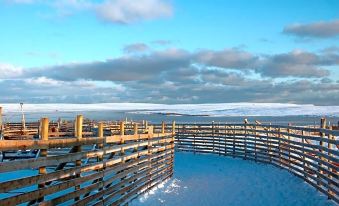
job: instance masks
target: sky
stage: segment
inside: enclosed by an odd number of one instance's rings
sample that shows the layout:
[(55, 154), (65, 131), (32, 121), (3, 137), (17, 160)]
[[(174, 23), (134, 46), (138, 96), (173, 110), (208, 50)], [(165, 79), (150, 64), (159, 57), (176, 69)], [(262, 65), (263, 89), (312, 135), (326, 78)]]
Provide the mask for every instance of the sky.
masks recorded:
[(339, 105), (339, 0), (286, 0), (282, 1), (260, 0), (137, 0), (4, 0), (0, 0), (0, 103), (92, 103), (115, 102), (176, 103), (226, 103), (230, 102), (289, 103), (323, 105)]

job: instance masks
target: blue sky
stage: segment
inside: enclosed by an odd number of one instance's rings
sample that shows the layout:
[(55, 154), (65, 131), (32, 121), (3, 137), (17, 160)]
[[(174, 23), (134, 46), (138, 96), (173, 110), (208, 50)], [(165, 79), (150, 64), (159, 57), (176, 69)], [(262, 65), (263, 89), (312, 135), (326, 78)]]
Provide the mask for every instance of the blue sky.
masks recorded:
[[(124, 0), (104, 0), (100, 1), (78, 0), (44, 1), (40, 0), (0, 0), (0, 23), (1, 27), (0, 46), (0, 82), (20, 88), (18, 93), (5, 97), (0, 97), (0, 101), (15, 101), (24, 100), (30, 102), (40, 101), (53, 102), (91, 102), (132, 101), (178, 103), (212, 102), (259, 101), (297, 103), (336, 104), (339, 94), (338, 84), (339, 76), (338, 68), (339, 0), (277, 1), (214, 0), (210, 1), (196, 0), (144, 0), (140, 1)], [(170, 64), (177, 65), (148, 77), (139, 79), (99, 78), (80, 75), (76, 78), (65, 79), (59, 71), (77, 74), (95, 70), (95, 73), (119, 74), (117, 65), (141, 76), (154, 66), (166, 68)], [(79, 98), (70, 98), (68, 93), (55, 86), (59, 84), (67, 84), (71, 87), (78, 87), (79, 82), (92, 85), (92, 96), (84, 94), (84, 91), (78, 91)], [(235, 96), (231, 99), (224, 97), (219, 99), (203, 94), (214, 89), (218, 93), (243, 91), (243, 97)], [(150, 62), (143, 71), (131, 63), (143, 59), (159, 58), (159, 55), (165, 59), (162, 63)], [(170, 70), (174, 76), (192, 71), (193, 80), (187, 84), (169, 78)], [(44, 82), (54, 87), (58, 96), (46, 95), (44, 89), (37, 89), (37, 84)], [(184, 91), (197, 84), (201, 93), (194, 91), (178, 97), (173, 90)], [(284, 93), (285, 97), (269, 98), (263, 95), (263, 91)], [(291, 94), (292, 90), (283, 85), (294, 87), (308, 87), (298, 95)], [(245, 93), (252, 84), (265, 88), (255, 91), (256, 95)], [(27, 87), (32, 87), (36, 92), (23, 97), (19, 92), (24, 92)], [(152, 82), (152, 78), (163, 78), (162, 83), (168, 83), (157, 89), (158, 82)], [(312, 91), (317, 87), (329, 90), (325, 94), (320, 91)], [(101, 97), (99, 91), (103, 86), (106, 92)], [(190, 62), (187, 64), (178, 64), (177, 60)], [(234, 81), (243, 81), (243, 85), (235, 85)], [(143, 95), (135, 97), (136, 90)], [(126, 52), (127, 45), (133, 50)], [(119, 96), (116, 92), (126, 93)], [(95, 62), (104, 63), (98, 66)], [(94, 66), (85, 70), (90, 65)]]

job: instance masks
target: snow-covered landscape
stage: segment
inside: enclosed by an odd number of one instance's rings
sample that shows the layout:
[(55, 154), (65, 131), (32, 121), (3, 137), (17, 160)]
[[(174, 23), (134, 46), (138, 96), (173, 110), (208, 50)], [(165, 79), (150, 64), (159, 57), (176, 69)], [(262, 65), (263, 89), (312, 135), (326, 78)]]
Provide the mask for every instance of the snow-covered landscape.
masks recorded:
[(177, 152), (175, 158), (175, 168), (174, 177), (166, 182), (161, 184), (157, 187), (133, 200), (130, 205), (135, 206), (154, 206), (163, 205), (174, 206), (181, 205), (194, 206), (199, 205), (203, 206), (226, 205), (271, 205), (318, 206), (325, 206), (336, 205), (333, 201), (328, 200), (326, 196), (322, 194), (301, 179), (288, 172), (287, 170), (280, 169), (274, 166), (240, 159), (209, 154), (205, 155), (189, 153)]
[[(209, 116), (217, 117), (220, 116), (282, 116), (305, 115), (312, 115), (319, 116), (323, 115), (334, 116), (339, 116), (339, 106), (317, 106), (310, 104), (294, 104), (272, 103), (226, 103), (204, 104), (162, 104), (140, 103), (99, 103), (95, 104), (24, 104), (24, 111), (29, 113), (50, 112), (50, 113), (57, 112), (70, 112), (93, 111), (126, 111), (131, 113), (150, 114), (158, 113), (172, 115), (186, 115)], [(4, 113), (16, 113), (20, 112), (20, 104), (1, 104), (4, 110)]]

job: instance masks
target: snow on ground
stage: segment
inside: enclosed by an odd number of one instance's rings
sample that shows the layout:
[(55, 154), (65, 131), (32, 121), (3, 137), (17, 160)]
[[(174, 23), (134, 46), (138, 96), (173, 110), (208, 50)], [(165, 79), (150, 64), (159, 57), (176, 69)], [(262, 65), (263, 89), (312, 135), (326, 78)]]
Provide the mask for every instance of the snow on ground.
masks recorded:
[[(320, 116), (324, 115), (339, 116), (339, 106), (316, 106), (309, 104), (304, 105), (292, 104), (270, 103), (229, 103), (207, 104), (159, 104), (137, 103), (99, 103), (97, 104), (24, 104), (24, 108), (25, 112), (51, 112), (90, 111), (129, 111), (129, 112), (145, 114), (160, 113), (178, 115), (197, 115), (220, 116), (279, 116), (302, 115), (315, 115)], [(2, 104), (5, 113), (12, 112), (20, 112), (20, 104)]]
[(290, 205), (297, 206), (327, 205), (325, 206), (335, 205), (334, 202), (327, 200), (327, 197), (322, 194), (299, 178), (285, 170), (278, 168), (274, 166), (241, 159), (214, 155), (195, 155), (191, 153), (187, 153), (177, 152), (175, 158), (175, 173), (173, 178), (152, 191), (142, 195), (135, 199), (129, 204), (132, 206), (156, 206), (160, 205), (177, 206), (185, 205), (190, 206), (203, 205), (201, 206), (216, 205), (278, 205), (286, 206)]

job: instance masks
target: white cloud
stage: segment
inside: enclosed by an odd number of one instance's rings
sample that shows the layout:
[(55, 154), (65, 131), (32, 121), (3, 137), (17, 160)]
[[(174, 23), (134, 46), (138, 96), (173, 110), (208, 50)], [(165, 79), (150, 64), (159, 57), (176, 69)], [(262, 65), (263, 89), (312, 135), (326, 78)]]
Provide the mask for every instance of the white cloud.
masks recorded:
[(170, 3), (165, 0), (105, 0), (100, 2), (96, 1), (82, 0), (63, 0), (53, 1), (31, 0), (8, 0), (9, 3), (18, 4), (25, 4), (42, 3), (55, 9), (58, 16), (68, 16), (80, 11), (88, 11), (93, 13), (101, 20), (111, 23), (124, 24), (128, 24), (147, 20), (151, 20), (171, 16), (173, 12), (173, 9)]
[(57, 86), (62, 84), (62, 82), (42, 76), (42, 77), (33, 78), (25, 79), (24, 81), (29, 84), (32, 84), (42, 86)]
[(106, 0), (104, 3), (97, 5), (96, 12), (97, 16), (102, 19), (108, 22), (126, 24), (140, 21), (145, 20), (149, 20), (158, 18), (171, 16), (173, 11), (171, 5), (163, 0), (137, 0), (139, 1), (131, 0)]
[(20, 77), (18, 76), (22, 75), (23, 71), (21, 67), (18, 67), (14, 65), (6, 63), (1, 63), (0, 61), (0, 79), (4, 79), (11, 78)]

